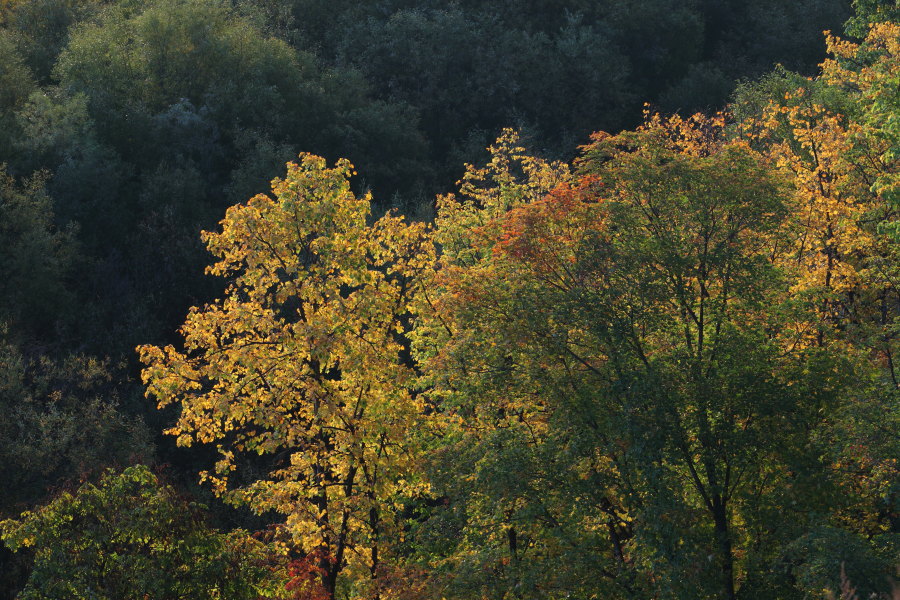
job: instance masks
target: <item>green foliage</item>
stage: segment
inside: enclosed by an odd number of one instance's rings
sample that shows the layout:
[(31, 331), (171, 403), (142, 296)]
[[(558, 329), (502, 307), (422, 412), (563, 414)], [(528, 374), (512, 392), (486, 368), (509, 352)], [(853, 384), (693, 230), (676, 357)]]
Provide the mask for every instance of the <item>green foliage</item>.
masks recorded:
[[(721, 122), (695, 117), (689, 121), (652, 119), (636, 132), (597, 137), (580, 162), (580, 177), (531, 202), (516, 198), (522, 183), (476, 190), (492, 201), (481, 206), (449, 198), (439, 207), (438, 232), (448, 259), (436, 276), (438, 287), (420, 339), (434, 391), (449, 419), (434, 474), (452, 503), (450, 523), (460, 530), (450, 563), (462, 576), (460, 593), (477, 597), (481, 590), (528, 590), (527, 595), (555, 597), (564, 590), (602, 590), (606, 597), (659, 594), (733, 598), (737, 588), (779, 557), (771, 552), (815, 522), (804, 512), (834, 489), (823, 471), (815, 436), (850, 374), (839, 356), (794, 345), (781, 335), (789, 311), (778, 308), (788, 297), (789, 283), (772, 258), (784, 244), (788, 196), (786, 186), (745, 143), (724, 141)], [(513, 157), (500, 151), (490, 166), (498, 180)], [(537, 187), (539, 170), (526, 169), (524, 183)], [(587, 572), (601, 573), (601, 581), (583, 579)], [(457, 230), (469, 232), (459, 248)], [(562, 573), (550, 565), (572, 564)]]
[(228, 122), (239, 116), (246, 126), (257, 126), (280, 113), (293, 102), (307, 100), (302, 97), (301, 73), (312, 68), (309, 57), (298, 58), (283, 42), (263, 38), (246, 22), (233, 16), (221, 2), (190, 2), (170, 1), (152, 4), (138, 11), (121, 8), (108, 10), (99, 22), (82, 25), (72, 35), (54, 70), (55, 75), (67, 91), (89, 95), (93, 115), (108, 113), (103, 123), (105, 135), (115, 142), (136, 133), (133, 128), (150, 117), (182, 101), (194, 106), (208, 106), (216, 121)]
[[(616, 50), (604, 28), (594, 28), (573, 17), (554, 36), (511, 28), (493, 13), (467, 12), (460, 8), (438, 9), (413, 9), (396, 10), (387, 20), (346, 20), (346, 31), (338, 51), (344, 62), (360, 69), (374, 83), (381, 97), (401, 99), (421, 110), (423, 131), (432, 144), (438, 164), (472, 131), (491, 132), (513, 124), (533, 129), (546, 145), (564, 154), (594, 126), (613, 126), (623, 121), (630, 96), (625, 90), (629, 61)], [(577, 94), (578, 102), (570, 102), (570, 95)], [(452, 176), (442, 171), (443, 181)], [(489, 140), (480, 139), (479, 147)]]
[(422, 140), (415, 128), (416, 115), (404, 106), (370, 100), (366, 83), (357, 74), (321, 69), (312, 54), (295, 50), (282, 41), (267, 36), (223, 2), (162, 0), (147, 4), (117, 3), (71, 26), (52, 74), (59, 85), (46, 86), (18, 105), (15, 122), (21, 134), (12, 142), (15, 156), (10, 169), (19, 174), (47, 168), (52, 174), (48, 186), (61, 221), (81, 223), (79, 238), (91, 261), (80, 295), (95, 316), (84, 321), (83, 335), (93, 342), (92, 351), (114, 351), (160, 335), (188, 305), (187, 295), (204, 296), (210, 286), (198, 279), (204, 253), (195, 236), (202, 227), (211, 225), (225, 198), (247, 198), (273, 177), (282, 163), (300, 147), (350, 155), (367, 168), (369, 185), (410, 194), (421, 188)]
[(8, 29), (15, 32), (19, 35), (26, 62), (41, 83), (49, 83), (53, 66), (60, 53), (67, 43), (70, 30), (77, 23), (91, 19), (99, 12), (103, 3), (102, 0), (17, 0), (6, 17)]
[(845, 27), (847, 34), (861, 39), (865, 36), (871, 24), (882, 22), (900, 22), (900, 3), (895, 0), (853, 0), (854, 16), (846, 22)]
[(78, 239), (92, 256), (133, 218), (122, 198), (127, 169), (120, 156), (106, 144), (100, 142), (88, 109), (88, 98), (84, 95), (68, 96), (53, 88), (45, 88), (33, 93), (17, 112), (17, 123), (23, 135), (16, 143), (18, 158), (14, 164), (21, 173), (49, 168), (54, 170), (47, 184), (62, 223), (80, 223)]
[[(219, 1), (165, 0), (137, 8), (109, 8), (100, 20), (77, 27), (53, 71), (68, 94), (86, 93), (101, 136), (129, 161), (166, 159), (195, 162), (204, 172), (235, 163), (233, 142), (250, 129), (275, 140), (322, 151), (340, 150), (354, 156), (360, 140), (348, 139), (341, 127), (357, 127), (358, 119), (349, 112), (375, 110), (364, 119), (373, 137), (389, 130), (377, 123), (394, 120), (409, 124), (415, 122), (402, 108), (383, 105), (368, 106), (365, 84), (351, 73), (322, 71), (311, 53), (295, 51), (281, 40), (266, 36), (251, 23)], [(390, 148), (400, 157), (414, 157), (416, 136), (401, 132), (403, 144)], [(132, 143), (138, 137), (151, 139), (149, 147)], [(398, 186), (401, 180), (389, 177), (378, 181)]]
[(153, 453), (148, 433), (140, 421), (122, 414), (114, 390), (111, 367), (103, 362), (89, 357), (73, 356), (60, 361), (45, 357), (30, 359), (4, 338), (0, 347), (0, 410), (5, 415), (0, 424), (0, 474), (6, 484), (0, 494), (0, 514), (8, 515), (16, 507), (41, 500), (50, 488), (91, 472), (105, 465), (123, 464), (148, 457)]
[(861, 129), (855, 144), (860, 148), (859, 153), (868, 152), (875, 155), (876, 164), (868, 169), (875, 172), (871, 191), (893, 206), (900, 206), (900, 175), (897, 171), (900, 164), (900, 40), (900, 24), (888, 22), (874, 24), (867, 32), (865, 40), (859, 45), (843, 42), (834, 38), (829, 39), (829, 48), (836, 57), (823, 63), (823, 71), (830, 84), (839, 89), (850, 90), (855, 102), (854, 116)]
[(671, 0), (655, 0), (651, 3), (632, 0), (619, 0), (611, 3), (610, 12), (611, 24), (625, 53), (633, 62), (637, 83), (645, 94), (644, 99), (655, 98), (663, 90), (665, 85), (683, 77), (689, 65), (698, 61), (702, 54), (704, 20), (696, 2), (682, 2)]
[(738, 0), (725, 0), (713, 2), (703, 2), (705, 48), (703, 52), (704, 59), (711, 62), (735, 80), (762, 76), (778, 64), (804, 75), (814, 75), (825, 51), (822, 34), (824, 30), (838, 31), (846, 19), (851, 16), (849, 2), (829, 0), (800, 0), (792, 2), (782, 2), (778, 0), (759, 0), (751, 3)]
[(66, 598), (131, 599), (208, 598), (251, 599), (270, 596), (276, 589), (268, 565), (275, 561), (271, 550), (241, 531), (222, 534), (204, 525), (198, 508), (181, 499), (171, 487), (162, 485), (146, 466), (126, 468), (120, 475), (109, 470), (97, 484), (84, 484), (74, 493), (65, 492), (45, 506), (23, 513), (19, 519), (0, 522), (0, 536), (11, 549), (34, 548), (35, 564), (27, 586), (18, 597), (23, 600)]
[[(851, 12), (846, 0), (804, 0), (796, 2), (694, 1), (688, 2), (615, 0), (601, 3), (572, 0), (561, 2), (459, 2), (449, 6), (442, 2), (398, 0), (378, 3), (338, 3), (321, 0), (256, 1), (240, 3), (266, 15), (296, 46), (312, 50), (329, 63), (361, 69), (373, 83), (380, 99), (403, 98), (420, 110), (442, 185), (450, 181), (452, 164), (472, 160), (502, 127), (514, 126), (534, 134), (538, 146), (558, 156), (571, 156), (572, 148), (594, 129), (618, 130), (639, 122), (638, 102), (657, 102), (667, 109), (689, 110), (721, 107), (737, 79), (762, 75), (777, 63), (810, 74), (823, 56), (822, 31), (838, 29)], [(474, 135), (479, 141), (466, 144)]]
[(18, 50), (14, 35), (5, 29), (0, 29), (0, 162), (8, 160), (12, 153), (12, 144), (16, 137), (14, 112), (25, 100), (36, 87), (32, 74), (25, 64), (21, 55)]
[[(887, 548), (884, 556), (880, 557), (873, 552), (872, 545), (863, 538), (845, 530), (825, 526), (816, 528), (784, 547), (784, 563), (790, 566), (792, 574), (796, 579), (797, 587), (808, 590), (839, 590), (844, 576), (853, 582), (860, 598), (873, 598), (885, 592), (885, 586), (882, 582), (888, 579), (894, 566), (891, 562), (897, 557), (897, 547)], [(896, 538), (892, 543), (897, 544)]]
[[(8, 340), (6, 325), (0, 324), (0, 426), (0, 478), (4, 483), (0, 496), (0, 518), (8, 516), (45, 498), (51, 489), (109, 464), (125, 464), (136, 457), (148, 457), (153, 453), (148, 432), (140, 421), (123, 415), (116, 400), (112, 372), (107, 364), (92, 358), (76, 356), (60, 359), (27, 356)], [(0, 597), (9, 597), (28, 573), (28, 556), (12, 557), (4, 548), (0, 551)], [(36, 343), (29, 338), (29, 345)]]
[(69, 281), (78, 256), (77, 246), (74, 237), (75, 232), (71, 227), (60, 231), (55, 227), (51, 203), (45, 189), (45, 176), (38, 175), (20, 185), (7, 173), (4, 166), (0, 164), (0, 261), (4, 266), (4, 275), (0, 283), (0, 320), (13, 327), (16, 335), (28, 337), (36, 335), (49, 339), (56, 327), (71, 318), (72, 298)]

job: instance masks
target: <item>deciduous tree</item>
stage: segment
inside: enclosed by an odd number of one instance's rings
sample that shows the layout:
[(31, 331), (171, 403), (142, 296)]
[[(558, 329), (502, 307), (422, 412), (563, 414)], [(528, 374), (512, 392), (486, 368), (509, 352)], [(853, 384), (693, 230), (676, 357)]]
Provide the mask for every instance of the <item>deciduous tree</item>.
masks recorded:
[[(551, 598), (586, 582), (583, 572), (600, 573), (589, 585), (614, 598), (662, 592), (734, 599), (743, 584), (753, 590), (762, 565), (774, 557), (765, 549), (803, 531), (801, 519), (783, 520), (777, 512), (805, 499), (808, 488), (827, 484), (810, 437), (843, 381), (841, 363), (815, 350), (785, 345), (781, 332), (790, 283), (776, 259), (784, 252), (789, 196), (786, 184), (746, 142), (726, 140), (722, 117), (650, 118), (640, 129), (614, 136), (599, 134), (586, 149), (575, 180), (557, 177), (552, 188), (530, 198), (521, 190), (541, 190), (541, 169), (525, 168), (525, 179), (473, 187), (491, 203), (449, 199), (442, 204), (436, 235), (447, 252), (437, 273), (433, 313), (424, 312), (422, 348), (441, 407), (459, 424), (449, 429), (456, 469), (469, 475), (447, 485), (460, 532), (456, 565), (472, 564), (485, 589)], [(572, 564), (570, 572), (549, 565)], [(501, 154), (496, 164), (512, 163)]]
[[(395, 502), (419, 486), (413, 467), (418, 456), (409, 443), (423, 411), (408, 387), (412, 373), (405, 356), (405, 320), (417, 280), (433, 254), (421, 224), (409, 224), (390, 214), (367, 226), (370, 198), (353, 195), (347, 182), (352, 168), (345, 160), (328, 169), (321, 158), (302, 154), (299, 163), (289, 163), (286, 179), (273, 181), (273, 196), (260, 195), (228, 210), (219, 232), (204, 233), (204, 239), (217, 260), (207, 271), (230, 279), (224, 298), (192, 310), (182, 328), (186, 349), (140, 347), (148, 393), (163, 407), (174, 403), (182, 408), (178, 422), (170, 431), (181, 445), (215, 444), (221, 459), (204, 475), (220, 495), (249, 504), (255, 511), (281, 513), (296, 557), (314, 562), (328, 597), (334, 596), (339, 574), (348, 566), (375, 579), (384, 558), (385, 541), (400, 534), (394, 527)], [(272, 456), (271, 469), (236, 486), (236, 473), (244, 454)]]
[(46, 505), (0, 523), (0, 538), (14, 550), (34, 549), (35, 564), (26, 587), (17, 597), (22, 600), (48, 600), (58, 598), (96, 598), (106, 600), (162, 600), (206, 598), (250, 599), (283, 597), (279, 584), (279, 558), (274, 550), (239, 530), (224, 535), (203, 523), (200, 507), (188, 503), (170, 486), (163, 485), (146, 466), (135, 466), (118, 473), (108, 470), (97, 484), (86, 483), (73, 493), (65, 492)]

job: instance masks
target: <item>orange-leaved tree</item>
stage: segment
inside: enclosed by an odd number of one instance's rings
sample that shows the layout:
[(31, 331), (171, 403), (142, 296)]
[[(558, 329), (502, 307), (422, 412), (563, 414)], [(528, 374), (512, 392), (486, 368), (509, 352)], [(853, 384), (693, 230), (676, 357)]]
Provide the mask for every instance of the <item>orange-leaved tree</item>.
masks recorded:
[[(219, 494), (261, 512), (274, 511), (285, 516), (283, 527), (288, 547), (313, 580), (293, 586), (299, 595), (333, 597), (340, 573), (348, 568), (362, 574), (360, 585), (371, 585), (384, 558), (384, 541), (394, 534), (394, 508), (401, 495), (420, 485), (413, 470), (416, 454), (410, 447), (410, 435), (422, 413), (407, 386), (412, 374), (405, 352), (404, 322), (418, 277), (434, 256), (421, 224), (409, 224), (389, 214), (367, 226), (371, 198), (355, 196), (347, 182), (353, 167), (343, 159), (330, 169), (322, 158), (303, 154), (299, 163), (289, 163), (286, 179), (273, 181), (273, 196), (259, 195), (228, 210), (219, 232), (204, 232), (204, 241), (217, 259), (207, 272), (229, 278), (224, 298), (191, 310), (183, 326), (184, 348), (145, 346), (139, 348), (148, 396), (156, 397), (160, 406), (181, 405), (180, 418), (168, 433), (177, 436), (179, 445), (215, 444), (220, 456), (215, 468), (202, 474)], [(242, 455), (271, 455), (270, 469), (237, 485)]]

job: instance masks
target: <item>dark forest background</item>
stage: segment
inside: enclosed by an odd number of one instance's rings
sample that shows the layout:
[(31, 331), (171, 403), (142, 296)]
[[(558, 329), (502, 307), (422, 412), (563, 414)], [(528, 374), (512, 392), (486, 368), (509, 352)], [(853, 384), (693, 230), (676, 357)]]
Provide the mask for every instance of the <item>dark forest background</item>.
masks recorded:
[(617, 131), (638, 125), (645, 101), (665, 112), (723, 108), (738, 81), (759, 76), (778, 66), (809, 75), (824, 57), (823, 29), (839, 31), (852, 12), (847, 1), (757, 2), (610, 1), (606, 2), (347, 2), (330, 0), (218, 2), (102, 2), (42, 0), (14, 3), (3, 12), (0, 162), (5, 164), (4, 197), (23, 196), (21, 203), (4, 203), (4, 227), (31, 232), (3, 245), (7, 267), (3, 311), (11, 343), (54, 356), (72, 352), (111, 357), (112, 365), (131, 355), (134, 345), (170, 337), (188, 308), (214, 291), (200, 274), (207, 259), (197, 232), (213, 227), (228, 206), (267, 189), (268, 183), (298, 151), (351, 159), (360, 174), (357, 186), (371, 190), (383, 207), (396, 206), (412, 217), (430, 218), (435, 194), (453, 190), (465, 163), (483, 163), (486, 149), (503, 127), (517, 127), (533, 150), (551, 158), (570, 158), (592, 130)]

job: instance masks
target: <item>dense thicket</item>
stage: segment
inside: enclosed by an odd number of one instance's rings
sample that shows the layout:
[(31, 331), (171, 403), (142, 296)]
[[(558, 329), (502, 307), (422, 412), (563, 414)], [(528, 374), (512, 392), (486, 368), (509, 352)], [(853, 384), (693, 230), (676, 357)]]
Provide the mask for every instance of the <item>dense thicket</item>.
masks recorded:
[(257, 7), (270, 28), (300, 48), (313, 48), (326, 63), (342, 68), (355, 68), (367, 76), (379, 98), (406, 102), (418, 109), (440, 186), (445, 187), (457, 177), (457, 165), (481, 152), (503, 126), (526, 131), (536, 147), (557, 156), (571, 157), (573, 148), (594, 130), (618, 130), (638, 123), (641, 103), (650, 101), (669, 111), (721, 108), (739, 78), (760, 76), (778, 62), (801, 73), (811, 73), (823, 55), (822, 30), (837, 30), (849, 15), (848, 2), (829, 0), (793, 2), (611, 1), (447, 2), (396, 0), (376, 3), (334, 2), (322, 0), (247, 0), (246, 6)]
[[(0, 598), (161, 597), (410, 598), (810, 598), (838, 589), (844, 571), (865, 596), (889, 591), (888, 577), (900, 559), (897, 372), (900, 34), (900, 6), (889, 0), (837, 0), (473, 2), (302, 0), (2, 0), (0, 8), (0, 514)], [(162, 480), (137, 463), (167, 465)], [(850, 42), (821, 34), (844, 29)], [(145, 389), (136, 375), (139, 344)]]
[(64, 321), (69, 346), (96, 353), (118, 353), (170, 331), (186, 307), (213, 292), (198, 276), (204, 260), (196, 232), (215, 223), (223, 208), (259, 192), (289, 158), (301, 151), (351, 159), (362, 174), (358, 186), (374, 189), (383, 204), (427, 217), (434, 192), (449, 191), (463, 163), (483, 159), (482, 150), (507, 125), (526, 132), (534, 147), (567, 159), (594, 129), (613, 131), (637, 124), (645, 100), (669, 109), (720, 108), (738, 78), (761, 75), (776, 63), (809, 74), (823, 55), (822, 29), (838, 29), (849, 14), (847, 2), (837, 0), (795, 3), (605, 2), (458, 3), (398, 2), (362, 3), (298, 0), (107, 2), (100, 0), (20, 0), (3, 4), (0, 40), (3, 67), (0, 100), (0, 160), (13, 177), (26, 178), (43, 169), (58, 229), (76, 224), (81, 264), (67, 291), (77, 299), (79, 319), (60, 312), (45, 319)]

